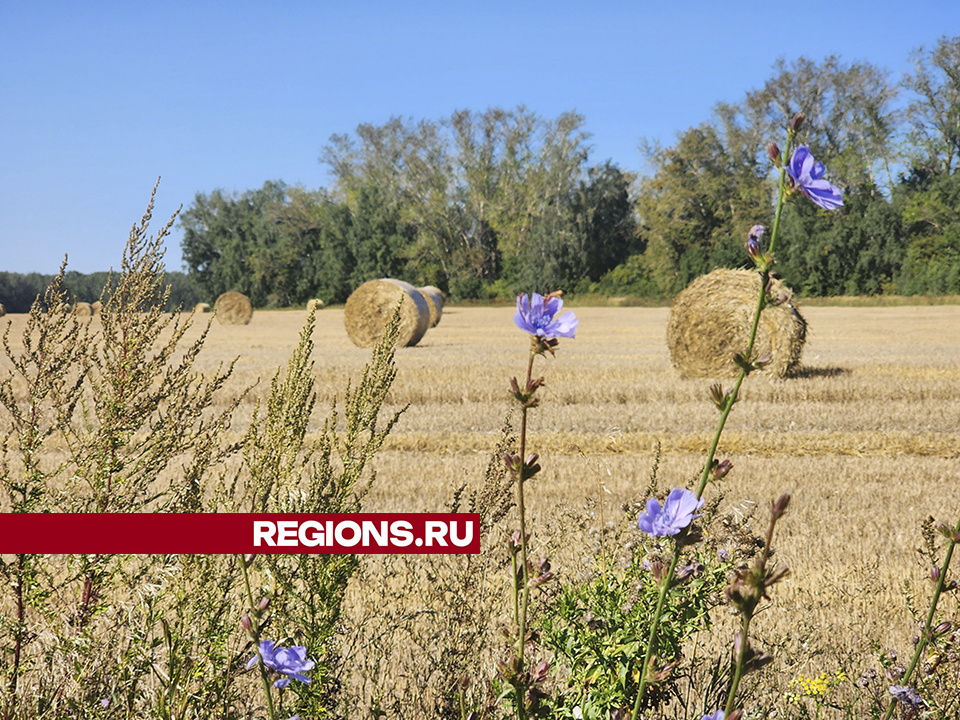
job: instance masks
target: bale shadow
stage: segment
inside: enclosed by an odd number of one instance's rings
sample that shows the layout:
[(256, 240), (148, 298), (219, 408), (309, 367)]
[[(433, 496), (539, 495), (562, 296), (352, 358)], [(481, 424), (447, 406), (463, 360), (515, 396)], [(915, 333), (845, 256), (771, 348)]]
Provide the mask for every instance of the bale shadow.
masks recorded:
[(788, 373), (786, 377), (790, 379), (834, 378), (851, 374), (851, 370), (847, 368), (837, 367), (817, 367), (802, 366), (791, 369)]

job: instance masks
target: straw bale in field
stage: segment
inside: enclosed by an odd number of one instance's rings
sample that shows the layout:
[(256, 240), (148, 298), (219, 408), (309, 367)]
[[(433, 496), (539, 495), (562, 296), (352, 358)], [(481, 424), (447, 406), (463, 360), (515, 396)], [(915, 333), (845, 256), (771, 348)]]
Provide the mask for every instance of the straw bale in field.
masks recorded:
[(4, 308), (3, 304), (0, 304), (0, 317), (3, 317), (6, 313), (5, 306)]
[(194, 313), (199, 314), (210, 313), (212, 310), (211, 306), (207, 303), (201, 303), (203, 302), (195, 304)]
[(359, 347), (371, 347), (378, 342), (386, 325), (398, 304), (402, 301), (398, 346), (412, 346), (417, 344), (426, 332), (429, 326), (430, 312), (426, 301), (420, 291), (408, 283), (393, 279), (379, 279), (366, 282), (354, 291), (347, 300), (344, 313), (345, 328), (352, 342)]
[(443, 293), (440, 289), (433, 286), (427, 286), (419, 288), (419, 290), (428, 304), (430, 318), (428, 327), (433, 328), (438, 324), (441, 318), (445, 297)]
[(306, 308), (308, 312), (323, 309), (324, 305), (323, 301), (319, 299), (312, 299), (308, 301)]
[[(746, 350), (753, 316), (760, 288), (760, 276), (754, 271), (718, 269), (695, 280), (674, 299), (667, 329), (667, 341), (673, 365), (687, 378), (709, 378), (735, 375), (739, 370), (733, 360), (735, 355)], [(780, 280), (773, 280), (773, 295), (786, 294), (788, 301), (780, 305), (768, 306), (761, 315), (754, 351), (756, 357), (771, 352), (771, 362), (763, 371), (782, 379), (799, 364), (806, 334), (806, 322), (790, 301), (791, 292)]]
[(77, 302), (74, 306), (72, 311), (74, 315), (81, 317), (91, 317), (94, 313), (90, 303), (82, 302)]
[(220, 295), (215, 302), (215, 309), (218, 321), (225, 325), (245, 325), (249, 323), (253, 313), (252, 306), (248, 297), (238, 292), (231, 291)]
[(101, 301), (97, 301), (91, 304), (92, 315), (99, 315), (102, 310), (103, 304)]

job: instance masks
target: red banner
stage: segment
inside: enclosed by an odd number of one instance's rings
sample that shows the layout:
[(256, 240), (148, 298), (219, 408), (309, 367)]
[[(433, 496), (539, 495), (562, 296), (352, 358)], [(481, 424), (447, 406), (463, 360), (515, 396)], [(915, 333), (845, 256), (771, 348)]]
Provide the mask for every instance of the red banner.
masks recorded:
[(479, 515), (466, 513), (250, 514), (118, 514), (27, 514), (0, 514), (0, 554), (411, 554), (472, 554), (480, 552)]

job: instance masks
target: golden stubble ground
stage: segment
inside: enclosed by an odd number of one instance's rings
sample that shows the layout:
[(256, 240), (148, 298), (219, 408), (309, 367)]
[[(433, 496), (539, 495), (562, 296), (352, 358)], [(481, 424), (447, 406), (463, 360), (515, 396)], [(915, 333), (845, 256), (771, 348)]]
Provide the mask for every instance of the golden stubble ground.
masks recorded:
[[(772, 605), (755, 623), (762, 636), (790, 640), (791, 647), (827, 648), (838, 653), (862, 649), (867, 639), (905, 651), (915, 630), (905, 604), (905, 583), (923, 602), (929, 590), (919, 558), (920, 524), (928, 515), (953, 524), (960, 509), (960, 306), (901, 307), (805, 307), (810, 328), (800, 376), (782, 382), (752, 375), (729, 422), (718, 457), (731, 459), (735, 468), (724, 482), (723, 512), (739, 514), (759, 503), (754, 530), (761, 532), (769, 501), (786, 491), (794, 495), (790, 511), (777, 530), (777, 558), (791, 568), (792, 576), (776, 587)], [(717, 420), (705, 380), (683, 380), (671, 365), (665, 342), (668, 308), (574, 308), (580, 322), (576, 340), (562, 340), (555, 358), (538, 359), (534, 373), (546, 377), (541, 406), (530, 413), (529, 449), (540, 453), (543, 470), (527, 488), (534, 527), (560, 516), (562, 508), (579, 508), (602, 496), (607, 520), (646, 487), (658, 441), (662, 448), (659, 476), (661, 488), (693, 484)], [(417, 346), (396, 351), (397, 375), (387, 411), (410, 405), (374, 463), (378, 477), (365, 504), (368, 511), (442, 511), (456, 484), (478, 483), (509, 409), (509, 377), (525, 372), (529, 340), (512, 324), (513, 308), (450, 308)], [(243, 433), (255, 400), (269, 393), (269, 379), (295, 348), (305, 312), (257, 312), (248, 326), (225, 327), (214, 321), (202, 356), (201, 371), (239, 357), (227, 396), (259, 380), (242, 405), (233, 432)], [(317, 313), (314, 356), (318, 398), (313, 427), (318, 428), (330, 403), (351, 377), (357, 379), (371, 352), (352, 346), (343, 327), (343, 310), (327, 309)], [(570, 547), (554, 565), (575, 564), (582, 553)], [(11, 316), (14, 348), (25, 316)], [(209, 317), (197, 316), (192, 338)]]

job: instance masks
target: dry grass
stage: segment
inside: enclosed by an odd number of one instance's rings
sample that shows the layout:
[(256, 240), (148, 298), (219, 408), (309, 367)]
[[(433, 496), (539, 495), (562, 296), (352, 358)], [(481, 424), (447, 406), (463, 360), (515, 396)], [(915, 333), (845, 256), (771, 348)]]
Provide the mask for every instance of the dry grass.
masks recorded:
[[(958, 514), (957, 461), (960, 439), (960, 307), (953, 305), (908, 307), (804, 307), (810, 330), (799, 376), (783, 381), (752, 376), (731, 419), (719, 453), (734, 463), (722, 509), (733, 514), (789, 491), (795, 496), (790, 512), (779, 528), (779, 557), (793, 569), (792, 577), (776, 588), (773, 606), (757, 618), (760, 634), (839, 653), (862, 651), (868, 638), (905, 650), (914, 630), (904, 604), (904, 584), (921, 591), (927, 568), (918, 566), (919, 524), (929, 515), (951, 522)], [(671, 366), (665, 340), (668, 308), (588, 307), (575, 310), (581, 322), (577, 339), (562, 341), (556, 357), (539, 363), (535, 372), (547, 376), (541, 407), (531, 414), (530, 448), (541, 453), (544, 470), (528, 490), (535, 524), (557, 516), (559, 506), (582, 507), (589, 497), (605, 496), (610, 513), (642, 491), (649, 476), (655, 442), (662, 443), (661, 487), (691, 483), (717, 419), (704, 380), (683, 380)], [(397, 349), (398, 374), (389, 403), (410, 406), (375, 463), (379, 480), (367, 500), (367, 511), (441, 511), (454, 484), (479, 478), (508, 409), (508, 378), (522, 372), (529, 343), (512, 325), (512, 309), (446, 307), (443, 323), (429, 332), (417, 346)], [(269, 393), (268, 379), (296, 345), (304, 314), (296, 312), (257, 312), (249, 325), (225, 328), (214, 322), (201, 359), (205, 371), (239, 356), (230, 393), (262, 379), (240, 408), (248, 417), (254, 400)], [(370, 352), (352, 345), (344, 329), (343, 309), (328, 309), (317, 315), (315, 358), (320, 407), (327, 406), (349, 377), (357, 377)], [(13, 316), (12, 339), (18, 343), (25, 316)], [(576, 563), (577, 551), (572, 547), (558, 565)], [(238, 436), (245, 429), (242, 415), (233, 427)], [(206, 321), (198, 316), (191, 338)]]

